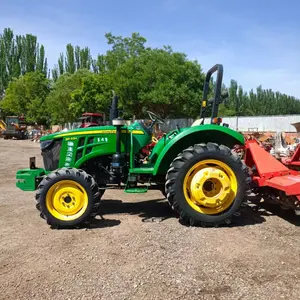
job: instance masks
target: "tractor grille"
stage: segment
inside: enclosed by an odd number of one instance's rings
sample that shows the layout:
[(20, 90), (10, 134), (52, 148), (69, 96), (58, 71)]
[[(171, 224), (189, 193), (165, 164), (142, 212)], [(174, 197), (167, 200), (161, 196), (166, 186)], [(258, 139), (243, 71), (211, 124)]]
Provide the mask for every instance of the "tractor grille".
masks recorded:
[(61, 150), (62, 140), (56, 140), (51, 146), (47, 148), (42, 151), (43, 160), (45, 169), (51, 171), (52, 171), (57, 169), (59, 165), (60, 151)]

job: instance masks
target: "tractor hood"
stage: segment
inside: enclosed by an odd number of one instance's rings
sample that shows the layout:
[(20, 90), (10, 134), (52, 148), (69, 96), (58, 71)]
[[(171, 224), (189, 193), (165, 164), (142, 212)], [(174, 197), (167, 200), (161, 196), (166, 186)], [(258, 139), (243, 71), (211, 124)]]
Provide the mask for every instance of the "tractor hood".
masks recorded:
[(70, 137), (73, 136), (84, 134), (88, 134), (99, 133), (99, 134), (104, 133), (112, 133), (111, 131), (115, 132), (116, 130), (115, 126), (92, 126), (94, 127), (82, 128), (78, 128), (70, 130), (65, 131), (61, 131), (47, 135), (41, 137), (40, 140), (41, 142), (70, 136)]

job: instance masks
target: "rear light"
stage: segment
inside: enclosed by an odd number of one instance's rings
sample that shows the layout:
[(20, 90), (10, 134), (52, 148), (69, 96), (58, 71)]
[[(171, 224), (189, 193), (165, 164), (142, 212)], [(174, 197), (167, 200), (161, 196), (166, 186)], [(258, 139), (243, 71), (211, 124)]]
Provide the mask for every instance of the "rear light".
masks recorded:
[(222, 118), (216, 117), (218, 118), (213, 118), (212, 123), (214, 124), (218, 124), (222, 123)]

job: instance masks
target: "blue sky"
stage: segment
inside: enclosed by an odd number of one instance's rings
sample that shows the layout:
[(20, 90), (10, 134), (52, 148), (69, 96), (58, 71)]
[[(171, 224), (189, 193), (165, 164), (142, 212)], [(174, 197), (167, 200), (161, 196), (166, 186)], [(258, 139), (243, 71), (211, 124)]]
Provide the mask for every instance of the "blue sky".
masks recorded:
[(263, 88), (271, 88), (300, 98), (300, 20), (299, 16), (300, 2), (296, 0), (259, 0), (246, 1), (230, 0), (210, 0), (206, 1), (198, 0), (157, 0), (145, 1), (129, 0), (125, 1), (91, 0), (54, 0), (48, 1), (26, 0), (0, 0), (0, 30), (6, 27), (10, 27), (18, 34), (31, 33), (37, 35), (40, 43), (44, 44), (50, 68), (56, 63), (59, 53), (64, 51), (67, 43), (83, 46), (89, 46), (93, 55), (108, 50), (104, 36), (105, 32), (111, 32), (115, 35), (127, 36), (134, 32), (138, 32), (147, 39), (147, 46), (160, 47), (164, 45), (171, 45), (174, 50), (186, 52), (190, 59), (197, 59), (205, 71), (216, 63), (222, 63), (224, 67), (224, 81), (226, 85), (233, 78), (247, 90), (262, 84)]

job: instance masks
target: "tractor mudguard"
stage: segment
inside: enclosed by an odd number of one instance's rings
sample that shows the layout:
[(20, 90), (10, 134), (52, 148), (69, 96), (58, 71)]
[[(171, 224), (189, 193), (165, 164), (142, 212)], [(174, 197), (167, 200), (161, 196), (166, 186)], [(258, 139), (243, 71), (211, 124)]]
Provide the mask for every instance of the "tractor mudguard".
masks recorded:
[(22, 169), (17, 171), (16, 176), (16, 187), (24, 191), (34, 191), (36, 190), (38, 185), (42, 179), (44, 175), (48, 174), (49, 172), (42, 168), (33, 169), (27, 168), (26, 169)]
[[(227, 127), (211, 124), (210, 125), (206, 124), (182, 129), (182, 131), (175, 136), (172, 140), (167, 143), (160, 153), (154, 165), (153, 175), (165, 174), (171, 163), (175, 157), (185, 149), (195, 144), (212, 142), (213, 143), (222, 144), (232, 149), (235, 144), (244, 145), (245, 143), (243, 135)], [(153, 150), (155, 151), (155, 147)]]

